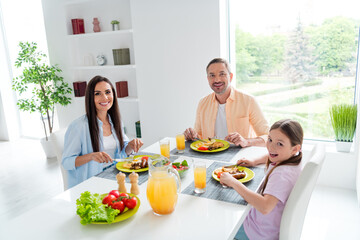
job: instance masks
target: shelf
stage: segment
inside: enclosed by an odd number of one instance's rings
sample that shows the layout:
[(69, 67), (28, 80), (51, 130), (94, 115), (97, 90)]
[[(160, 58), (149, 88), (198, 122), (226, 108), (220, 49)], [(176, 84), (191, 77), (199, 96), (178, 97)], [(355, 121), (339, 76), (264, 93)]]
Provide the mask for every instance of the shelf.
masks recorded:
[(126, 97), (122, 98), (117, 98), (119, 102), (137, 102), (140, 100), (136, 97)]
[(71, 39), (77, 39), (91, 37), (107, 36), (112, 35), (129, 34), (133, 32), (133, 30), (131, 29), (123, 29), (125, 30), (109, 31), (100, 32), (88, 33), (78, 34), (68, 35), (68, 38)]
[(78, 66), (72, 67), (72, 69), (77, 70), (100, 70), (117, 69), (134, 69), (137, 67), (134, 65), (107, 65), (103, 66)]
[(93, 0), (69, 0), (65, 2), (64, 5), (67, 6), (79, 4), (88, 3), (95, 1)]

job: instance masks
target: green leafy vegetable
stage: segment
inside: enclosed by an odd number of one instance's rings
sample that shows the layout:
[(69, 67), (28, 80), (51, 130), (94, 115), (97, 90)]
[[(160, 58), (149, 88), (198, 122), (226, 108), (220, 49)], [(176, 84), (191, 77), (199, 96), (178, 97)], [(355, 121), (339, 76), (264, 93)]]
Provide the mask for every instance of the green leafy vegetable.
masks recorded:
[(180, 167), (180, 163), (179, 162), (175, 162), (171, 164), (179, 168)]
[(181, 164), (183, 166), (188, 166), (188, 164), (186, 160), (183, 160)]
[(77, 208), (77, 212), (76, 212), (81, 218), (81, 219), (80, 223), (84, 225), (88, 224), (93, 222), (106, 221), (109, 223), (113, 222), (115, 218), (120, 212), (119, 210), (113, 209), (110, 207), (106, 207), (106, 205), (102, 204), (102, 199), (99, 194), (95, 193), (96, 194), (91, 194), (91, 193), (87, 191), (83, 193), (82, 193), (80, 197), (76, 200)]

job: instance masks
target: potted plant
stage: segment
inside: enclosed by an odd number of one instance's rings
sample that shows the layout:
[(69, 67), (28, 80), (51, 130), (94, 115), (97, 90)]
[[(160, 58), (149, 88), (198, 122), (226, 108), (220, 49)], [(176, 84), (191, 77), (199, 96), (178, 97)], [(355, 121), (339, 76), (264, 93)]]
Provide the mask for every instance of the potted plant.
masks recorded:
[(23, 67), (22, 73), (23, 74), (13, 79), (12, 89), (19, 93), (19, 98), (24, 94), (28, 96), (31, 92), (31, 97), (18, 99), (17, 105), (21, 111), (37, 112), (40, 113), (41, 118), (45, 135), (45, 138), (41, 140), (45, 152), (48, 157), (54, 157), (55, 156), (49, 137), (53, 129), (53, 120), (55, 103), (65, 106), (71, 103), (71, 98), (66, 96), (73, 91), (60, 75), (57, 75), (62, 71), (59, 67), (47, 64), (47, 55), (37, 50), (37, 43), (21, 42), (19, 43), (20, 51), (14, 65), (18, 68)]
[(345, 104), (339, 104), (337, 105), (332, 105), (330, 108), (330, 116), (331, 122), (335, 135), (336, 145), (337, 151), (346, 152), (350, 152), (351, 145), (353, 141), (353, 138), (355, 133), (357, 117), (357, 105)]
[(112, 26), (112, 30), (115, 31), (120, 29), (119, 25), (119, 21), (115, 20), (112, 20), (111, 22)]

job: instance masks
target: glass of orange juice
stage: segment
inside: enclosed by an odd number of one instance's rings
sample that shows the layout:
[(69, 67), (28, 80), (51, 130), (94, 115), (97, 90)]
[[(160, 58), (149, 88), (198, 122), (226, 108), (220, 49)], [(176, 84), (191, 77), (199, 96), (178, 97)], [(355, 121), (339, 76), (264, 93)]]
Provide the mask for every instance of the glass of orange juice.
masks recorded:
[(184, 134), (178, 134), (176, 137), (176, 144), (178, 152), (179, 153), (184, 153), (185, 147), (185, 138)]
[(170, 140), (166, 138), (159, 141), (160, 147), (160, 149), (161, 155), (167, 158), (170, 158)]
[(206, 163), (204, 162), (194, 162), (194, 175), (195, 193), (203, 193), (205, 192), (206, 184)]

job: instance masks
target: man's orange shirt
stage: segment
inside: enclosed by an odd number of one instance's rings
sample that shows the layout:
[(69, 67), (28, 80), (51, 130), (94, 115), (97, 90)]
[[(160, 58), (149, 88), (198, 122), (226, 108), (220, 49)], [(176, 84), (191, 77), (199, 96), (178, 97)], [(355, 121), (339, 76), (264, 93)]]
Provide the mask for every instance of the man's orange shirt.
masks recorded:
[[(269, 126), (261, 110), (259, 105), (253, 97), (237, 90), (232, 87), (230, 95), (226, 102), (226, 106), (225, 108), (228, 133), (237, 132), (241, 134), (245, 138), (249, 138), (262, 137), (266, 143), (269, 130)], [(194, 130), (198, 133), (200, 138), (215, 137), (215, 125), (219, 103), (216, 99), (214, 92), (200, 100), (197, 110), (195, 126)]]

